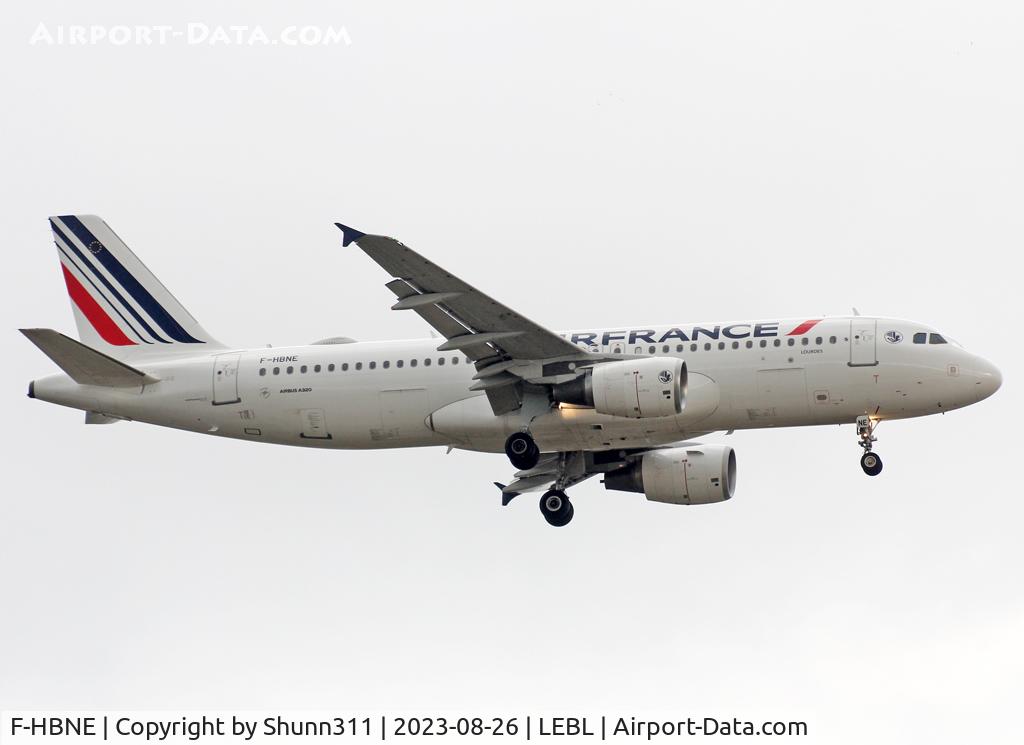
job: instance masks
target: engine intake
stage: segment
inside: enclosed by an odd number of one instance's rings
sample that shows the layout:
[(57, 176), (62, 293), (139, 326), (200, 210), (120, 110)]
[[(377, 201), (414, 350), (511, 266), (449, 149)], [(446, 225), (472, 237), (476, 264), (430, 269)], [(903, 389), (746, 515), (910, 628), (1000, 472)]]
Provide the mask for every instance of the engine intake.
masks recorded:
[(671, 416), (681, 414), (685, 405), (687, 378), (687, 370), (684, 360), (670, 357), (652, 357), (641, 359), (603, 363), (589, 369), (581, 376), (571, 381), (552, 387), (555, 401), (594, 408), (598, 413), (620, 417), (641, 418)]
[(695, 446), (660, 449), (644, 453), (638, 461), (627, 467), (607, 473), (604, 480), (605, 489), (643, 493), (651, 501), (675, 504), (707, 504), (725, 501), (733, 496), (736, 479), (736, 457), (732, 447), (723, 445), (695, 445)]

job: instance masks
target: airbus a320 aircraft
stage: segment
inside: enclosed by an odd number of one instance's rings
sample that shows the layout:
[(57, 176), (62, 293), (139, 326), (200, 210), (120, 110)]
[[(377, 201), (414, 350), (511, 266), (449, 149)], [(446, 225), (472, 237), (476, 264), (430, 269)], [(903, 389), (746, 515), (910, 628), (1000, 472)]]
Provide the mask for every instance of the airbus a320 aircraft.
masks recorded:
[(437, 446), (506, 454), (517, 471), (508, 485), (497, 483), (504, 505), (523, 492), (543, 491), (539, 508), (549, 524), (564, 527), (574, 515), (566, 489), (600, 473), (607, 489), (643, 493), (648, 500), (674, 504), (708, 504), (732, 498), (736, 481), (736, 458), (731, 446), (693, 443), (692, 439), (718, 430), (855, 423), (863, 470), (874, 477), (882, 470), (874, 432), (879, 421), (940, 413), (972, 404), (992, 395), (1002, 384), (997, 368), (924, 323), (862, 316), (787, 319), (551, 332), (486, 295), (394, 239), (360, 232), (339, 223), (344, 247), (355, 243), (393, 278), (386, 285), (397, 298), (391, 309), (415, 312), (445, 338), (360, 343), (341, 337), (296, 347), (236, 349), (210, 336), (98, 216), (66, 216), (49, 219), (81, 341), (48, 329), (22, 330), (64, 372), (31, 382), (28, 396), (85, 411), (86, 424), (132, 420), (237, 439), (328, 449), (356, 449)]

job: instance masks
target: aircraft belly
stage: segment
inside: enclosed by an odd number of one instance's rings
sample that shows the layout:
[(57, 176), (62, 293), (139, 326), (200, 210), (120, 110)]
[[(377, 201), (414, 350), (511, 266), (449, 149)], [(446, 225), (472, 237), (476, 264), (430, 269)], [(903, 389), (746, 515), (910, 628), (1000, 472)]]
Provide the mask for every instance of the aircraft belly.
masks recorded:
[[(561, 405), (537, 417), (529, 424), (531, 432), (541, 450), (546, 452), (585, 449), (598, 450), (619, 447), (638, 447), (662, 444), (680, 439), (683, 432), (680, 422), (685, 421), (685, 417), (665, 417), (645, 419), (633, 419), (599, 414), (592, 409)], [(513, 432), (521, 430), (526, 424), (517, 413), (495, 416), (485, 395), (476, 395), (454, 402), (432, 413), (428, 422), (434, 431), (450, 439), (454, 445), (468, 449), (492, 452), (502, 452), (506, 438)]]

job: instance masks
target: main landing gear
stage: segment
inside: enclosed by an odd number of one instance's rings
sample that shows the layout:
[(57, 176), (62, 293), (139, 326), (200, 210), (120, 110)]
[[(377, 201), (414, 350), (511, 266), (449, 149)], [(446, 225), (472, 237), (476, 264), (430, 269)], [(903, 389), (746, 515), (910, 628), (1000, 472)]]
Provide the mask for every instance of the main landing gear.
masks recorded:
[(557, 527), (562, 527), (566, 525), (572, 520), (574, 513), (573, 505), (564, 491), (554, 489), (545, 493), (540, 500), (540, 509), (543, 516), (550, 525)]
[(857, 434), (864, 452), (860, 460), (861, 466), (865, 473), (870, 476), (877, 476), (882, 470), (883, 466), (881, 458), (872, 451), (873, 443), (878, 440), (873, 434), (874, 428), (878, 424), (865, 415), (857, 417)]
[(587, 470), (587, 455), (580, 451), (574, 451), (548, 454), (541, 460), (538, 446), (526, 431), (513, 433), (506, 441), (505, 450), (511, 462), (520, 471), (510, 485), (494, 482), (501, 492), (501, 502), (504, 507), (521, 494), (543, 487), (548, 487), (539, 501), (540, 512), (547, 523), (555, 527), (565, 527), (574, 517), (574, 507), (566, 493), (567, 489), (584, 480), (590, 475)]
[(540, 451), (531, 435), (526, 432), (516, 432), (509, 436), (505, 443), (505, 451), (512, 465), (519, 470), (528, 470), (536, 466), (540, 457)]

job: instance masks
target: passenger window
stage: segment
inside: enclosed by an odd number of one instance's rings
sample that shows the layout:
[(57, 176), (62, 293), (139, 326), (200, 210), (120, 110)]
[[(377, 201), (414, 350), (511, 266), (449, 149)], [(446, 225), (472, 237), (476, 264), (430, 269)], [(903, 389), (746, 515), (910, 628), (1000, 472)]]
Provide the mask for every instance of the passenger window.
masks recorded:
[(815, 342), (815, 344), (819, 346), (823, 344), (823, 338), (819, 336), (820, 337), (816, 337)]
[(746, 348), (749, 349), (753, 347), (753, 343), (752, 340), (747, 340), (745, 344)]
[(358, 362), (356, 363), (355, 364), (355, 370), (361, 370), (362, 368), (363, 363), (362, 362)]
[(837, 343), (837, 337), (835, 336), (830, 336), (829, 339), (829, 344), (833, 344)]
[(417, 359), (414, 358), (410, 360), (410, 366), (412, 367), (416, 367), (418, 363)]
[(766, 348), (767, 344), (767, 340), (763, 339), (761, 339), (758, 345), (762, 348)]
[(733, 341), (732, 344), (732, 349), (736, 350), (737, 349), (739, 348), (739, 342), (737, 341)]
[(698, 349), (698, 344), (694, 343), (692, 343), (690, 349), (691, 352), (696, 352)]
[(274, 367), (273, 370), (273, 374), (276, 375), (280, 374), (280, 368), (278, 367)]
[[(349, 363), (342, 363), (341, 368), (342, 371), (348, 371), (349, 367)], [(329, 366), (329, 370), (332, 371), (334, 370), (334, 366), (333, 364)]]
[(777, 338), (775, 340), (774, 338), (773, 344), (776, 348), (777, 347), (781, 346), (781, 340)]
[[(383, 369), (389, 369), (390, 367), (390, 361), (385, 360), (382, 364)], [(373, 364), (374, 363), (371, 363), (371, 368)]]
[(684, 345), (680, 344), (678, 344), (676, 348), (677, 353), (680, 353), (684, 351)]
[(711, 349), (711, 345), (708, 341), (706, 344), (705, 342), (704, 349), (706, 351), (710, 351)]
[(719, 342), (718, 345), (718, 349), (720, 350), (724, 350), (725, 348), (725, 343), (723, 342)]
[(459, 362), (459, 358), (457, 357), (452, 357), (452, 359), (451, 360), (453, 365), (458, 364)]
[(368, 368), (372, 370), (376, 368), (376, 361), (370, 361), (368, 364)]
[(321, 368), (322, 369), (320, 364), (318, 364), (314, 366), (314, 372), (317, 373), (321, 372)]
[(431, 364), (431, 358), (425, 358), (424, 361), (424, 366), (430, 366)]
[(944, 337), (939, 334), (935, 333), (931, 333), (929, 337), (929, 344), (946, 344), (947, 342)]
[(265, 376), (266, 374), (266, 368), (260, 368), (259, 373), (260, 376)]
[(288, 366), (286, 369), (286, 373), (290, 375), (291, 374), (293, 374), (294, 370), (293, 366)]
[(806, 346), (809, 344), (809, 338), (804, 336), (801, 340), (801, 345)]
[(444, 359), (443, 357), (438, 359), (438, 364), (439, 366), (443, 366), (445, 363), (445, 357)]
[(396, 363), (396, 367), (400, 368), (404, 367), (404, 361), (402, 360), (398, 360)]
[(913, 335), (913, 344), (922, 344), (926, 343), (927, 334), (923, 332), (918, 332)]
[(788, 346), (794, 346), (795, 344), (795, 339), (791, 337), (787, 341)]
[(653, 355), (654, 354), (656, 353), (656, 347), (653, 345), (649, 347), (649, 353)]
[(309, 368), (305, 365), (302, 365), (300, 368), (300, 372), (304, 374), (307, 373), (308, 369)]

